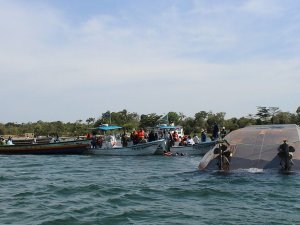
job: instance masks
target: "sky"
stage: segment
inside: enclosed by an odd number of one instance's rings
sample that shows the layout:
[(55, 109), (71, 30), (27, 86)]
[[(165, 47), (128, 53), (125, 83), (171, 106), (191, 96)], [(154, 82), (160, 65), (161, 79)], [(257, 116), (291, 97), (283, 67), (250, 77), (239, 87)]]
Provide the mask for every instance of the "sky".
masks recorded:
[(257, 112), (257, 106), (278, 107), (283, 111), (295, 113), (300, 103), (300, 1), (296, 0), (163, 0), (25, 0), (0, 0), (0, 80), (1, 84), (0, 93), (1, 98), (0, 123), (12, 122), (59, 121), (71, 122), (92, 117), (98, 118), (107, 110), (117, 112), (124, 109), (141, 114), (156, 113), (160, 115), (170, 112), (180, 112), (187, 116), (192, 116), (199, 111), (226, 112), (226, 118), (246, 116)]

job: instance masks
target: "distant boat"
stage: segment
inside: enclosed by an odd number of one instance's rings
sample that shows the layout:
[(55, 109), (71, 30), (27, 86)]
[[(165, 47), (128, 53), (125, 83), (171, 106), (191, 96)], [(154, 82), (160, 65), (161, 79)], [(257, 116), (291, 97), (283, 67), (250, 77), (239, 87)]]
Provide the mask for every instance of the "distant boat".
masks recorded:
[(0, 145), (0, 154), (80, 154), (84, 152), (90, 145), (90, 140), (77, 140), (73, 141), (68, 141), (52, 143), (42, 144), (35, 144), (15, 145)]
[[(226, 167), (226, 170), (239, 169), (248, 169), (252, 168), (261, 169), (275, 169), (284, 170), (283, 161), (289, 164), (288, 170), (300, 170), (300, 126), (293, 124), (284, 124), (282, 125), (259, 125), (247, 127), (233, 131), (226, 136), (225, 139), (228, 143), (219, 143), (202, 158), (198, 166), (200, 170), (222, 170)], [(278, 149), (285, 139), (287, 142), (290, 147), (288, 151), (287, 156), (284, 160), (280, 155)], [(226, 165), (223, 168), (222, 164)], [(293, 150), (289, 151), (291, 147)]]

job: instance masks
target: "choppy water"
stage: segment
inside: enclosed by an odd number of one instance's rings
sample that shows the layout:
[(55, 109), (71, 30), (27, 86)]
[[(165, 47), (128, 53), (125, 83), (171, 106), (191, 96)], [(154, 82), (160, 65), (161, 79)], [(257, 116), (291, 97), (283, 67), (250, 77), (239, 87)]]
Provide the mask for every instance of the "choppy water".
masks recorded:
[(112, 157), (67, 155), (63, 156), (14, 156), (0, 156), (1, 163), (0, 174), (0, 224), (76, 224), (239, 224), (300, 224), (300, 174), (296, 173), (289, 175), (280, 174), (276, 171), (261, 172), (253, 170), (243, 171), (235, 171), (229, 174), (211, 173), (202, 173), (196, 170), (201, 157), (166, 157), (160, 156), (138, 157)]

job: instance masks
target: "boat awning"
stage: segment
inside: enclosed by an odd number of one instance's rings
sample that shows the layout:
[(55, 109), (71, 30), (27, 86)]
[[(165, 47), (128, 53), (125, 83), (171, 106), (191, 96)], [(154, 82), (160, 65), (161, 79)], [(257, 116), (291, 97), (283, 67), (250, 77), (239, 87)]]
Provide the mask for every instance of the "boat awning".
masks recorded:
[(174, 126), (160, 126), (157, 128), (162, 129), (175, 129), (179, 127)]
[(122, 129), (124, 127), (119, 126), (111, 125), (109, 126), (100, 126), (95, 129), (97, 129), (105, 131), (118, 129)]

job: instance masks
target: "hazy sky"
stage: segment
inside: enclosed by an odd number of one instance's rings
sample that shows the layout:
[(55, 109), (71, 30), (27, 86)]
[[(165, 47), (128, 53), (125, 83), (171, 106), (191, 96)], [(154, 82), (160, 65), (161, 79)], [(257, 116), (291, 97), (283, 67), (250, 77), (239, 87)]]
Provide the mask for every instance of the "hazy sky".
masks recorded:
[(294, 113), (300, 104), (300, 0), (294, 0), (131, 0), (0, 0), (0, 72), (1, 84), (0, 93), (1, 99), (0, 122), (33, 122), (38, 120), (51, 121), (59, 120), (71, 122), (80, 119), (85, 120), (90, 117), (99, 117), (104, 111), (119, 111), (125, 109), (139, 114), (152, 113), (163, 114), (170, 111), (181, 112), (190, 117), (200, 111), (226, 112), (227, 118), (245, 116), (256, 113), (256, 106), (277, 106), (282, 110)]

